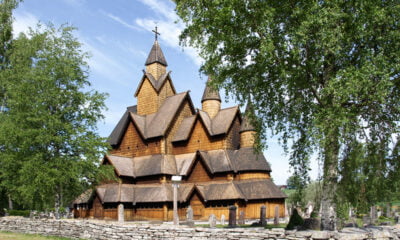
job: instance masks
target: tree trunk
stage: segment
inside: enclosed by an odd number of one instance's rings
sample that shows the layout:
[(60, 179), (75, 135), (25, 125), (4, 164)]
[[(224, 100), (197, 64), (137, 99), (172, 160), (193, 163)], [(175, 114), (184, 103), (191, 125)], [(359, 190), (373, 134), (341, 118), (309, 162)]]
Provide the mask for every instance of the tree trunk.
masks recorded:
[(13, 210), (13, 202), (11, 197), (9, 193), (8, 196), (8, 203), (9, 207), (8, 205), (9, 210)]
[(55, 216), (58, 220), (60, 217), (60, 207), (61, 203), (60, 199), (61, 201), (60, 193), (58, 192), (56, 192), (55, 197)]
[(334, 128), (333, 129), (329, 129), (325, 135), (324, 158), (324, 164), (323, 171), (324, 169), (323, 184), (321, 203), (321, 230), (329, 230), (331, 231), (336, 230), (336, 221), (337, 223), (336, 209), (335, 196), (337, 188), (337, 175), (339, 147), (338, 136), (338, 130)]

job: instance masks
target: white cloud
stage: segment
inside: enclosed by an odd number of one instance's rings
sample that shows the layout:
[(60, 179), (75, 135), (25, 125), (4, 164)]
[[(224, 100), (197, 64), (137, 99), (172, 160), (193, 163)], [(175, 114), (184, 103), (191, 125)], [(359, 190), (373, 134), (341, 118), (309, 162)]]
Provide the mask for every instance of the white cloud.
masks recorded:
[[(184, 25), (180, 22), (176, 22), (179, 18), (175, 13), (172, 7), (165, 4), (165, 3), (154, 0), (139, 0), (144, 4), (151, 8), (161, 18), (138, 18), (134, 21), (140, 28), (147, 31), (151, 31), (157, 24), (160, 35), (160, 40), (167, 44), (170, 47), (182, 50), (182, 48), (179, 44), (179, 36), (183, 29), (184, 29)], [(185, 47), (183, 50), (186, 55), (191, 58), (196, 65), (201, 65), (202, 61), (197, 51), (193, 48), (189, 47)]]
[(75, 7), (79, 7), (83, 5), (86, 1), (87, 0), (63, 0), (64, 2), (70, 5)]
[(91, 56), (88, 62), (91, 70), (96, 72), (108, 79), (112, 82), (117, 82), (124, 86), (130, 86), (128, 82), (124, 81), (122, 76), (129, 76), (129, 73), (126, 68), (122, 67), (120, 63), (115, 60), (113, 60), (110, 56), (105, 54), (100, 50), (80, 36), (80, 41), (82, 44), (83, 49), (91, 54)]
[(37, 17), (30, 13), (26, 12), (15, 12), (14, 17), (15, 19), (13, 23), (13, 32), (14, 36), (16, 36), (20, 33), (27, 33), (29, 29), (29, 27), (34, 28), (37, 24), (39, 21)]
[(122, 25), (126, 27), (134, 30), (140, 30), (138, 31), (142, 30), (134, 25), (128, 23), (123, 20), (117, 16), (113, 15), (114, 14), (104, 12), (102, 11), (103, 14), (111, 19), (116, 22), (121, 24)]
[(175, 13), (173, 9), (169, 6), (168, 6), (163, 2), (155, 0), (140, 0), (143, 4), (148, 6), (149, 7), (155, 12), (162, 15), (163, 16), (168, 19), (168, 20), (174, 22), (172, 21), (178, 20), (178, 16)]

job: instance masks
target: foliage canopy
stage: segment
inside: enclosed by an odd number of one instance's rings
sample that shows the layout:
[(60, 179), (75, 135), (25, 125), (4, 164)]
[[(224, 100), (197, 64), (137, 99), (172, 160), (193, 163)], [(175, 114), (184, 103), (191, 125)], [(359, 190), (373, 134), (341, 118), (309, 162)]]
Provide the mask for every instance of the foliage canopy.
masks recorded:
[[(102, 112), (105, 108), (104, 102), (106, 95), (90, 89), (88, 78), (87, 54), (81, 50), (81, 45), (73, 35), (74, 28), (66, 25), (56, 28), (52, 25), (44, 26), (38, 25), (36, 30), (30, 30), (28, 34), (21, 33), (17, 38), (11, 39), (2, 56), (6, 56), (6, 60), (1, 65), (0, 77), (4, 94), (2, 98), (6, 106), (5, 111), (0, 113), (0, 185), (14, 201), (23, 203), (23, 207), (41, 209), (70, 203), (71, 199), (83, 191), (85, 187), (96, 181), (95, 177), (98, 171), (99, 160), (107, 148), (105, 141), (97, 133), (97, 121), (103, 118)], [(0, 6), (4, 7), (8, 1), (2, 2)]]
[[(345, 159), (345, 148), (357, 143), (365, 143), (369, 146), (367, 153), (371, 160), (370, 167), (382, 161), (382, 156), (389, 152), (393, 139), (399, 132), (400, 106), (400, 81), (399, 77), (400, 63), (400, 5), (397, 0), (381, 1), (292, 1), (237, 0), (223, 1), (206, 0), (202, 1), (176, 0), (176, 11), (186, 25), (181, 37), (181, 44), (197, 47), (205, 61), (200, 70), (213, 77), (213, 83), (218, 87), (223, 87), (240, 101), (246, 100), (250, 95), (257, 114), (261, 119), (258, 123), (259, 129), (269, 128), (282, 135), (281, 141), (286, 147), (291, 144), (290, 161), (296, 175), (306, 180), (310, 155), (316, 151), (323, 164), (324, 192), (322, 196), (323, 224), (328, 225), (330, 207), (335, 208), (335, 193), (337, 189), (339, 163)], [(386, 163), (379, 166), (386, 169)]]

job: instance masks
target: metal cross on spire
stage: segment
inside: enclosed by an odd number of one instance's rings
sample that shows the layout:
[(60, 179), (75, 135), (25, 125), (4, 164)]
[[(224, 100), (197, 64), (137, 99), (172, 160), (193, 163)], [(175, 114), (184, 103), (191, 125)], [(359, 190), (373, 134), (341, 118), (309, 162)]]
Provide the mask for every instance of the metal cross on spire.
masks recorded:
[(156, 24), (155, 28), (156, 29), (151, 31), (155, 33), (155, 39), (157, 42), (158, 38), (158, 34), (159, 36), (160, 34), (157, 30), (157, 26)]

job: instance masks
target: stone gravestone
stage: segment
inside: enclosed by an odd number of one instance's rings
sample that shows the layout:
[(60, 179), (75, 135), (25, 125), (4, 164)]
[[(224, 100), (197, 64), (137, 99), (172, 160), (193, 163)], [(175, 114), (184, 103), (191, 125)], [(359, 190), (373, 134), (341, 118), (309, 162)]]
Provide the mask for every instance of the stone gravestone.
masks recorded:
[(225, 225), (225, 216), (223, 213), (221, 216), (221, 225)]
[(210, 228), (215, 228), (216, 224), (216, 216), (213, 214), (211, 214), (209, 218), (209, 224)]
[(391, 218), (392, 217), (391, 210), (391, 205), (392, 204), (388, 203), (386, 205), (386, 217)]
[(239, 214), (238, 224), (243, 225), (245, 224), (245, 212), (244, 211), (240, 211)]
[(266, 219), (266, 206), (264, 205), (263, 204), (260, 208), (260, 222), (261, 226), (265, 226), (267, 222)]
[(279, 206), (275, 206), (275, 210), (274, 221), (274, 225), (278, 225), (279, 223)]
[(229, 209), (229, 225), (227, 226), (232, 227), (236, 227), (236, 211), (237, 207), (233, 205), (234, 206), (230, 206)]
[(376, 206), (371, 206), (370, 211), (370, 224), (375, 224), (375, 223), (377, 216)]
[(118, 207), (118, 222), (124, 222), (124, 206), (123, 204), (119, 204)]
[(193, 227), (194, 227), (193, 212), (193, 210), (190, 205), (189, 206), (186, 211), (186, 221), (188, 226)]

